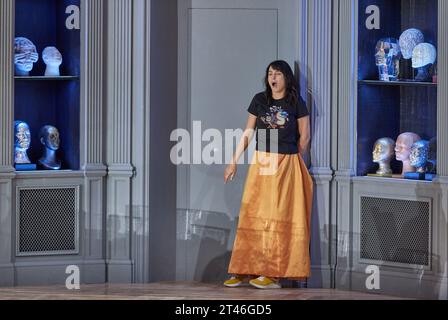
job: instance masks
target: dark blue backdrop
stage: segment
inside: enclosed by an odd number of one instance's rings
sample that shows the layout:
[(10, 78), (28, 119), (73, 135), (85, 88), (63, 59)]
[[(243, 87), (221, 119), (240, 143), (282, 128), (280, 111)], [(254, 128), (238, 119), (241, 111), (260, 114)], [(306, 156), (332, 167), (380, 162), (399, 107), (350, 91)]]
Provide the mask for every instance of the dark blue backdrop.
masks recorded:
[[(359, 78), (358, 93), (357, 136), (357, 175), (364, 175), (375, 172), (378, 165), (372, 162), (372, 152), (375, 141), (383, 137), (389, 137), (395, 140), (401, 132), (414, 132), (418, 134), (424, 139), (429, 139), (437, 135), (437, 86), (432, 84), (401, 83), (397, 85), (391, 85), (387, 83), (367, 83), (362, 80), (378, 80), (378, 72), (375, 63), (375, 49), (377, 41), (383, 38), (391, 37), (398, 40), (402, 32), (409, 28), (418, 28), (425, 34), (425, 42), (431, 43), (437, 47), (437, 0), (359, 0), (358, 50), (358, 74)], [(368, 16), (365, 12), (368, 5), (377, 5), (380, 9), (380, 30), (368, 30), (364, 24)], [(413, 79), (412, 61), (402, 59), (400, 66), (400, 79)], [(394, 160), (392, 164), (395, 173), (401, 173), (401, 164)]]
[[(79, 170), (80, 90), (79, 78), (68, 80), (51, 80), (47, 79), (27, 81), (15, 79), (15, 120), (21, 120), (27, 122), (30, 126), (32, 137), (32, 144), (28, 153), (32, 162), (36, 163), (42, 153), (43, 147), (38, 140), (38, 134), (41, 127), (48, 124), (56, 126), (60, 130), (61, 142), (61, 147), (58, 151), (58, 156), (62, 161), (64, 169)], [(71, 76), (80, 77), (80, 30), (67, 30), (65, 23), (68, 16), (65, 9), (70, 5), (80, 6), (80, 0), (16, 0), (16, 16), (15, 35), (28, 38), (36, 45), (39, 55), (39, 59), (30, 74), (31, 77), (44, 75), (46, 67), (42, 59), (42, 50), (48, 46), (54, 46), (58, 48), (64, 58), (61, 67), (61, 76)]]

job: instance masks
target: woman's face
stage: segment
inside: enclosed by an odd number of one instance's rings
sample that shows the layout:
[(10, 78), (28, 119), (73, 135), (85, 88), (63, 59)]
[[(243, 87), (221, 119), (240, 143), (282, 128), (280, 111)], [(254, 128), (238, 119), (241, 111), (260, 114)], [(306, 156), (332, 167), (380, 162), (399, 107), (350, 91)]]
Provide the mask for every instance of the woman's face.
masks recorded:
[(271, 67), (270, 66), (268, 73), (268, 82), (272, 91), (273, 94), (280, 94), (285, 92), (286, 90), (286, 83), (284, 75), (281, 71), (275, 70)]

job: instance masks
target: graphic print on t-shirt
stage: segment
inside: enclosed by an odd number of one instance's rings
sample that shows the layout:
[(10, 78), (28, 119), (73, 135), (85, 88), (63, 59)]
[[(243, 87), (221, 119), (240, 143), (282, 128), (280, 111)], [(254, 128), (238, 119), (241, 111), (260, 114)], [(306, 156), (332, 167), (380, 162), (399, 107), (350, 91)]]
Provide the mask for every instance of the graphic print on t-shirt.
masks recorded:
[(285, 111), (281, 108), (283, 107), (272, 106), (269, 111), (268, 113), (267, 111), (265, 116), (261, 116), (260, 118), (265, 125), (266, 125), (268, 129), (283, 129), (289, 121), (289, 114)]

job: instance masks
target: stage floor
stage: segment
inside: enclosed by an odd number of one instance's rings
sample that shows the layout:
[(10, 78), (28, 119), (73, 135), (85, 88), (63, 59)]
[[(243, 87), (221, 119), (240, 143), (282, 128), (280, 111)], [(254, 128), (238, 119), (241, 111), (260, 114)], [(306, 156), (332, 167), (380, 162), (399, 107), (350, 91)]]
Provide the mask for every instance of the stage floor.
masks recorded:
[(219, 284), (207, 284), (195, 282), (162, 282), (146, 284), (111, 284), (81, 285), (80, 290), (69, 290), (62, 286), (25, 287), (7, 288), (0, 288), (0, 300), (98, 300), (368, 300), (401, 299), (383, 295), (326, 289), (286, 289), (262, 290), (247, 286), (235, 288), (226, 288)]

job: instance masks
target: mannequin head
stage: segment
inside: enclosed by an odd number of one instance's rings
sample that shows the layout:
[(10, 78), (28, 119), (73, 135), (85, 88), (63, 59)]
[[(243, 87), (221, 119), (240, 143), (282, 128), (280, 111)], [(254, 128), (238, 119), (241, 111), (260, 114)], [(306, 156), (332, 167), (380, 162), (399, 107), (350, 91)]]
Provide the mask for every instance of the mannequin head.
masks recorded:
[(15, 60), (14, 58), (16, 75), (21, 76), (28, 76), (30, 71), (33, 69), (33, 64), (37, 62), (39, 57), (35, 46), (29, 39), (22, 37), (16, 37), (15, 40), (15, 47), (14, 45), (15, 53)]
[(29, 149), (31, 140), (30, 130), (28, 124), (22, 121), (15, 121), (15, 127), (14, 125), (15, 131), (15, 147), (18, 148), (25, 149), (23, 150)]
[(42, 127), (39, 133), (39, 138), (41, 142), (45, 147), (43, 155), (38, 162), (41, 167), (45, 169), (56, 170), (61, 169), (61, 162), (56, 159), (56, 150), (58, 150), (60, 146), (60, 141), (58, 129), (56, 127), (49, 125), (45, 125), (47, 126)]
[(404, 59), (410, 59), (412, 56), (414, 48), (419, 44), (424, 42), (424, 36), (423, 34), (420, 30), (413, 28), (404, 31), (401, 35), (399, 39), (399, 44)]
[(417, 69), (417, 74), (415, 80), (423, 82), (432, 82), (432, 76), (430, 73), (430, 66), (435, 63), (437, 54), (436, 48), (432, 45), (428, 43), (421, 43), (414, 48), (413, 53), (412, 60), (412, 64), (413, 68)]
[(59, 132), (57, 128), (53, 126), (47, 125), (40, 129), (40, 131), (39, 138), (42, 144), (47, 148), (55, 151), (59, 149), (60, 143)]
[(417, 172), (423, 173), (425, 172), (426, 164), (428, 159), (429, 149), (429, 142), (424, 140), (419, 140), (412, 145), (410, 157), (410, 164), (414, 167), (415, 167)]
[(414, 133), (408, 132), (399, 135), (396, 142), (395, 149), (396, 159), (399, 161), (404, 161), (409, 160), (412, 145), (417, 141), (420, 140), (420, 136)]
[(418, 68), (426, 66), (433, 64), (436, 60), (437, 55), (437, 51), (436, 49), (432, 44), (428, 43), (421, 43), (414, 48), (412, 56), (412, 67), (414, 68)]
[(379, 75), (379, 79), (383, 81), (397, 81), (399, 74), (399, 61), (401, 57), (401, 53), (400, 48), (396, 39), (390, 38), (385, 38), (378, 41), (376, 48), (375, 60), (378, 67)]
[(403, 169), (402, 174), (404, 175), (405, 172), (414, 172), (415, 170), (410, 164), (409, 159), (412, 145), (416, 142), (421, 139), (419, 135), (410, 132), (406, 132), (399, 135), (396, 142), (395, 147), (395, 154), (397, 160), (403, 162)]
[(30, 163), (30, 161), (27, 155), (27, 150), (29, 149), (31, 141), (31, 137), (30, 130), (28, 124), (22, 121), (14, 121), (15, 143), (15, 163), (19, 164), (23, 164)]
[(388, 175), (393, 173), (390, 167), (390, 162), (394, 154), (394, 146), (395, 142), (389, 138), (381, 138), (376, 141), (374, 147), (373, 154), (372, 152), (373, 158), (373, 162), (378, 163), (379, 167), (377, 174), (382, 175)]
[(391, 160), (394, 154), (394, 146), (395, 142), (392, 139), (388, 138), (381, 138), (376, 141), (374, 146), (373, 155), (373, 162), (378, 163)]
[(47, 66), (45, 74), (45, 76), (60, 76), (59, 67), (62, 63), (62, 56), (58, 49), (55, 47), (46, 47), (42, 53), (42, 57), (44, 62)]

